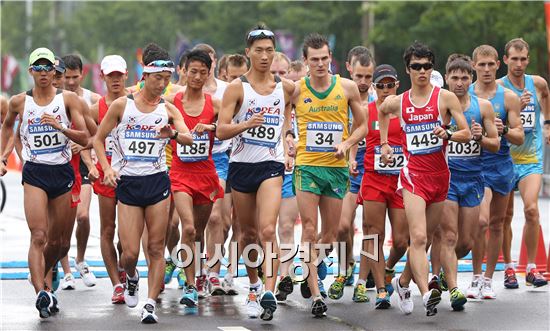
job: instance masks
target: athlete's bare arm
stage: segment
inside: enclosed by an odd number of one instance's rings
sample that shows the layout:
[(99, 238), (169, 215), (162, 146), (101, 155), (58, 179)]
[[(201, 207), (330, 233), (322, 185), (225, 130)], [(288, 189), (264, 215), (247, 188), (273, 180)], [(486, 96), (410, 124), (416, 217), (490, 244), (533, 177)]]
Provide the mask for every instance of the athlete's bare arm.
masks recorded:
[[(166, 107), (169, 119), (169, 122), (173, 124), (178, 134), (175, 140), (178, 144), (183, 145), (193, 145), (193, 139), (187, 126), (186, 125), (182, 115), (178, 109), (171, 104), (166, 104)], [(163, 129), (167, 128), (170, 129), (168, 136), (168, 138), (173, 136), (175, 133), (171, 131), (171, 127), (168, 125), (163, 128)]]
[[(541, 110), (541, 113), (546, 121), (550, 120), (550, 104), (549, 87), (547, 81), (543, 78), (539, 76), (533, 76), (534, 82), (537, 92), (537, 96)], [(545, 140), (547, 144), (550, 144), (550, 124), (544, 124), (544, 128), (543, 128)]]
[(295, 151), (294, 141), (293, 138), (289, 140), (286, 139), (286, 133), (292, 129), (292, 105), (293, 107), (292, 98), (294, 93), (295, 87), (294, 82), (284, 78), (280, 78), (282, 79), (284, 93), (285, 103), (284, 116), (284, 120), (282, 128), (282, 133), (285, 159), (288, 158), (288, 160), (284, 162), (288, 171), (294, 166), (290, 163), (292, 162)]
[(91, 95), (90, 100), (91, 98), (91, 103), (94, 104), (98, 102), (101, 97), (102, 96), (94, 92), (92, 92)]
[(507, 118), (509, 129), (505, 136), (507, 140), (511, 143), (515, 145), (522, 145), (524, 142), (524, 131), (521, 123), (520, 116), (520, 100), (518, 96), (512, 91), (505, 88), (504, 99), (504, 103), (506, 108), (507, 114)]
[[(458, 130), (452, 134), (451, 140), (457, 142), (466, 143), (470, 141), (472, 137), (471, 133), (461, 107), (458, 97), (453, 93), (442, 88), (440, 94), (441, 102), (440, 110), (444, 111), (441, 115), (444, 123), (446, 125), (450, 123), (451, 117), (455, 120)], [(436, 127), (434, 130), (434, 134), (443, 139), (447, 136), (445, 129), (441, 127)]]
[(391, 95), (386, 98), (378, 108), (378, 117), (380, 133), (381, 143), (388, 142), (388, 133), (390, 118), (390, 114), (400, 117), (400, 112), (399, 114), (400, 107), (401, 95)]
[(7, 113), (9, 105), (8, 106), (8, 101), (5, 96), (0, 96), (0, 124), (2, 124)]
[[(96, 127), (99, 120), (99, 103), (94, 103), (94, 104), (90, 106), (90, 114), (92, 118), (96, 124)], [(93, 138), (92, 140), (92, 145), (93, 143)], [(97, 128), (96, 131), (97, 133)]]
[(264, 122), (263, 112), (254, 114), (249, 120), (238, 123), (231, 123), (233, 118), (238, 111), (242, 103), (243, 95), (244, 94), (241, 80), (235, 80), (228, 85), (224, 93), (221, 111), (218, 117), (217, 137), (221, 140), (229, 139), (245, 131), (250, 128), (261, 126)]
[(21, 114), (24, 107), (25, 97), (25, 93), (21, 93), (14, 96), (10, 99), (8, 106), (8, 110), (5, 118), (2, 124), (2, 128), (0, 131), (0, 154), (1, 158), (0, 167), (0, 176), (3, 176), (6, 172), (7, 160), (13, 149), (13, 145), (11, 143), (13, 140), (13, 136), (14, 132), (13, 127), (15, 123), (16, 118)]
[(65, 105), (72, 124), (71, 128), (63, 128), (61, 124), (51, 115), (47, 114), (43, 114), (41, 118), (41, 124), (47, 124), (58, 130), (62, 131), (63, 134), (72, 141), (83, 146), (87, 145), (89, 136), (83, 115), (83, 109), (81, 101), (76, 93), (68, 91), (63, 91), (63, 96)]
[[(480, 144), (482, 148), (490, 152), (495, 153), (500, 149), (500, 143), (498, 137), (498, 132), (494, 123), (495, 116), (494, 111), (492, 105), (489, 101), (484, 99), (478, 98), (478, 99), (482, 121), (482, 126), (485, 132), (481, 139)], [(472, 130), (472, 135), (477, 136), (473, 129)]]
[(348, 104), (351, 110), (353, 118), (353, 123), (350, 136), (338, 146), (334, 147), (337, 149), (336, 154), (336, 158), (343, 158), (351, 146), (355, 145), (365, 137), (367, 132), (367, 126), (365, 120), (365, 111), (363, 110), (361, 97), (356, 83), (348, 79), (343, 79), (341, 80), (344, 93), (348, 100)]
[(222, 105), (222, 101), (221, 100), (212, 98), (212, 101), (214, 113), (215, 116), (218, 116), (221, 110)]

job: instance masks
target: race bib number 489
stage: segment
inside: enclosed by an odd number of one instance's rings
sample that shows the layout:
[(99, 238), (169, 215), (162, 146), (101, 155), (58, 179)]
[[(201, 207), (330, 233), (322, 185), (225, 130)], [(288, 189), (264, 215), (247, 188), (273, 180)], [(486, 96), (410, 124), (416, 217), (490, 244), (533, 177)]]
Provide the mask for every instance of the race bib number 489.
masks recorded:
[(35, 155), (57, 153), (63, 151), (67, 143), (67, 138), (57, 130), (49, 125), (34, 124), (30, 124), (28, 127), (30, 142), (30, 146), (31, 154)]
[(183, 145), (177, 144), (177, 154), (181, 161), (186, 162), (194, 162), (206, 160), (208, 159), (209, 152), (210, 146), (210, 139), (208, 134), (196, 135), (198, 134), (193, 133), (193, 145)]
[(534, 103), (530, 102), (522, 111), (521, 109), (520, 116), (521, 122), (525, 132), (529, 132), (533, 130), (535, 126), (536, 116)]
[(333, 152), (335, 151), (334, 147), (342, 142), (344, 124), (337, 122), (308, 122), (306, 129), (306, 151), (311, 152)]
[(440, 122), (429, 122), (431, 123), (407, 124), (405, 127), (405, 131), (408, 151), (412, 154), (430, 154), (441, 150), (443, 143), (442, 139), (433, 134), (433, 129), (438, 126), (440, 126)]
[(135, 130), (126, 130), (125, 133), (124, 156), (125, 159), (131, 161), (156, 162), (159, 158), (161, 154), (161, 139), (155, 138), (157, 134), (154, 130), (149, 131)]
[(375, 146), (374, 153), (375, 151), (374, 158), (374, 170), (379, 173), (384, 174), (388, 174), (397, 175), (404, 166), (405, 162), (405, 157), (402, 150), (402, 146), (391, 146), (393, 150), (393, 161), (385, 165), (382, 161), (381, 152), (381, 146)]
[[(245, 144), (249, 144), (271, 148), (275, 148), (279, 140), (280, 134), (280, 130), (282, 123), (279, 123), (281, 119), (279, 115), (264, 115), (264, 122), (261, 126), (253, 128), (247, 130), (242, 133), (242, 137)], [(245, 116), (245, 120), (248, 120), (253, 114), (250, 113)], [(279, 134), (276, 132), (279, 131)]]

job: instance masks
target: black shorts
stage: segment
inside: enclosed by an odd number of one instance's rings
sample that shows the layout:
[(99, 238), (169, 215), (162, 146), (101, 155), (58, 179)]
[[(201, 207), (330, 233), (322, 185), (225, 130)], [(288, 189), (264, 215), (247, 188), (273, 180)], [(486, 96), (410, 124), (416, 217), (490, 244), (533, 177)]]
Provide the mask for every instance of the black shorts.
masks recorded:
[(90, 180), (89, 179), (89, 172), (87, 167), (83, 161), (82, 162), (82, 157), (80, 160), (79, 170), (82, 178), (82, 185), (87, 185), (91, 184)]
[(155, 174), (143, 176), (122, 176), (118, 182), (115, 191), (117, 200), (127, 205), (142, 207), (153, 205), (165, 199), (170, 197), (170, 180), (168, 174), (165, 172), (161, 172)]
[(253, 163), (249, 163), (233, 162), (229, 164), (228, 183), (233, 190), (244, 193), (253, 193), (257, 191), (262, 183), (264, 181), (271, 178), (284, 176), (285, 167), (283, 163), (272, 161), (263, 161), (265, 162)]
[(28, 184), (39, 188), (45, 191), (49, 199), (54, 199), (70, 191), (74, 185), (75, 177), (74, 171), (70, 163), (59, 165), (52, 165), (40, 164), (26, 161), (23, 167), (22, 176), (22, 184)]

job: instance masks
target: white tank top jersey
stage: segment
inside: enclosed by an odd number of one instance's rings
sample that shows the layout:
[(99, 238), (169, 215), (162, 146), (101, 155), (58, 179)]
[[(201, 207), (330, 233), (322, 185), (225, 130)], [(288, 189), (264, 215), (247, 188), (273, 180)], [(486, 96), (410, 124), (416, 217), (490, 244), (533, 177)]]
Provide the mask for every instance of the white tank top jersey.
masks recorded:
[(235, 162), (256, 163), (266, 161), (274, 161), (284, 163), (284, 149), (282, 139), (282, 130), (284, 119), (284, 113), (285, 105), (283, 85), (279, 77), (275, 75), (276, 86), (272, 93), (266, 96), (258, 94), (252, 87), (245, 77), (241, 76), (243, 91), (243, 102), (238, 112), (232, 120), (236, 123), (240, 123), (248, 120), (253, 114), (264, 110), (264, 124), (258, 127), (249, 129), (234, 137), (232, 142), (233, 146), (232, 152), (230, 158), (230, 162)]
[[(214, 139), (214, 145), (212, 151), (213, 154), (225, 152), (230, 148), (231, 144), (231, 139), (229, 139), (221, 141), (216, 137)], [(213, 99), (216, 99), (221, 101), (223, 97), (223, 95), (228, 85), (228, 83), (223, 81), (216, 78), (215, 79), (217, 87), (216, 91), (212, 96)]]
[(68, 163), (71, 159), (72, 155), (68, 138), (63, 134), (49, 125), (44, 125), (40, 124), (40, 119), (43, 114), (49, 114), (55, 117), (57, 121), (61, 123), (68, 129), (71, 125), (66, 110), (62, 90), (58, 89), (54, 98), (47, 106), (39, 106), (34, 102), (32, 89), (27, 92), (25, 98), (24, 110), (20, 132), (23, 147), (22, 154), (24, 161), (29, 161), (35, 163), (50, 165), (59, 165)]
[(92, 98), (91, 100), (92, 92), (90, 90), (83, 88), (82, 87), (83, 92), (82, 97), (90, 108), (91, 104), (92, 106)]
[(120, 175), (133, 176), (144, 176), (162, 172), (167, 170), (165, 149), (168, 139), (164, 139), (154, 138), (158, 135), (156, 129), (161, 126), (168, 124), (168, 115), (164, 101), (162, 98), (155, 111), (148, 113), (144, 113), (137, 109), (135, 102), (132, 95), (128, 95), (125, 110), (120, 122), (114, 129), (112, 133), (114, 142), (114, 146), (112, 154), (112, 166), (114, 170), (118, 171)]

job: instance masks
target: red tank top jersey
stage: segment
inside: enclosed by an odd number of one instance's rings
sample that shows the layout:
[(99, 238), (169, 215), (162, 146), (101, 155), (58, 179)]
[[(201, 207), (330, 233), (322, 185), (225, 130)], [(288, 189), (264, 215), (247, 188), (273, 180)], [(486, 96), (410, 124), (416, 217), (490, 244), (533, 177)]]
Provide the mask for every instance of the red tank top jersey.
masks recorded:
[[(365, 171), (375, 171), (375, 154), (380, 154), (379, 150), (380, 148), (380, 135), (378, 117), (378, 112), (375, 101), (368, 104), (368, 132), (366, 138), (366, 149), (364, 161), (364, 165)], [(395, 117), (390, 119), (388, 134), (388, 142), (394, 149), (394, 154), (396, 154), (396, 150), (401, 151), (401, 127), (399, 117)]]
[[(184, 146), (177, 144), (175, 140), (171, 140), (173, 161), (172, 162), (171, 171), (182, 171), (198, 173), (202, 173), (215, 171), (215, 167), (212, 158), (212, 151), (214, 139), (214, 133), (210, 131), (202, 135), (193, 134), (194, 143), (190, 146)], [(183, 92), (175, 94), (174, 100), (174, 104), (183, 116), (186, 125), (191, 132), (198, 123), (211, 124), (215, 122), (214, 110), (211, 96), (205, 93), (205, 103), (202, 112), (197, 116), (190, 116), (184, 110), (182, 102)]]
[[(107, 112), (109, 107), (108, 106), (105, 99), (105, 96), (101, 98), (100, 99), (98, 103), (98, 125), (101, 124), (101, 123)], [(106, 154), (107, 159), (110, 165), (111, 162), (111, 153), (106, 153)], [(106, 149), (106, 152), (107, 152), (107, 148), (106, 144), (104, 144)], [(109, 138), (105, 139), (109, 141)]]
[(439, 109), (439, 97), (441, 89), (438, 87), (433, 87), (429, 100), (425, 105), (420, 106), (414, 105), (410, 97), (410, 90), (406, 91), (402, 96), (401, 103), (401, 140), (406, 160), (405, 168), (409, 171), (419, 174), (439, 173), (448, 169), (446, 154), (446, 149), (447, 141), (439, 138), (432, 133), (434, 128), (443, 125)]

